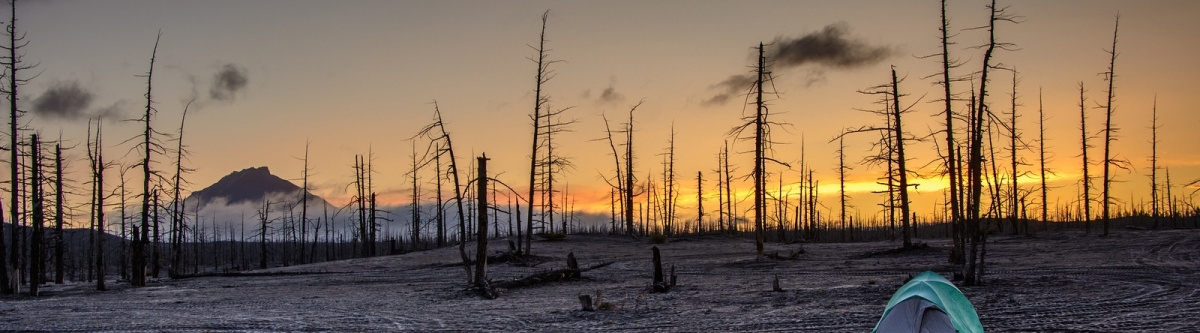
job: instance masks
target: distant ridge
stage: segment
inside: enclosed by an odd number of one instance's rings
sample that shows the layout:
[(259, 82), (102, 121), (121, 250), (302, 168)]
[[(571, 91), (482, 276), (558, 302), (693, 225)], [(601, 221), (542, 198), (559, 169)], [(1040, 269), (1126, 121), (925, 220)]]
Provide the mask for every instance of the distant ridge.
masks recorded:
[[(224, 199), (225, 203), (230, 205), (245, 202), (256, 203), (273, 194), (296, 194), (298, 200), (300, 187), (288, 181), (271, 174), (267, 166), (253, 167), (233, 172), (223, 177), (215, 183), (203, 189), (193, 192), (184, 200), (194, 202), (199, 199), (199, 207), (201, 208), (219, 198)], [(309, 193), (310, 200), (324, 200)]]

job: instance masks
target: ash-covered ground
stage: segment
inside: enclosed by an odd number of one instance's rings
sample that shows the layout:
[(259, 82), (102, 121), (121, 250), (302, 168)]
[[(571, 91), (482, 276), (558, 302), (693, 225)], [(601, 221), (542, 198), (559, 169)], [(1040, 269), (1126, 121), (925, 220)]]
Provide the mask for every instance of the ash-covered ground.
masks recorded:
[[(123, 282), (110, 283), (111, 291), (97, 292), (88, 284), (47, 285), (40, 298), (21, 295), (0, 297), (0, 330), (97, 331), (612, 331), (757, 331), (867, 332), (874, 326), (891, 294), (911, 275), (930, 269), (947, 276), (954, 268), (946, 262), (948, 240), (928, 240), (929, 248), (896, 254), (876, 254), (899, 246), (892, 242), (833, 244), (767, 244), (767, 252), (786, 255), (802, 247), (798, 260), (754, 260), (754, 243), (749, 240), (720, 236), (680, 237), (659, 245), (665, 266), (675, 268), (678, 285), (666, 294), (647, 293), (652, 278), (651, 243), (626, 237), (573, 235), (560, 242), (534, 242), (534, 254), (555, 259), (530, 268), (502, 263), (488, 266), (491, 281), (503, 281), (563, 267), (568, 252), (573, 252), (583, 267), (606, 262), (613, 264), (583, 273), (582, 280), (503, 290), (497, 299), (487, 300), (467, 291), (456, 248), (272, 269), (268, 272), (307, 273), (294, 275), (159, 279), (140, 289)], [(988, 245), (988, 272), (984, 286), (959, 287), (974, 304), (987, 332), (1065, 331), (1078, 332), (1200, 332), (1200, 230), (1120, 231), (1106, 238), (1075, 231), (1047, 231), (1034, 236), (992, 236)], [(589, 294), (611, 304), (613, 309), (594, 312), (580, 311), (579, 294)], [(784, 292), (771, 291), (774, 277), (779, 276)], [(493, 240), (492, 250), (507, 250), (505, 242)]]

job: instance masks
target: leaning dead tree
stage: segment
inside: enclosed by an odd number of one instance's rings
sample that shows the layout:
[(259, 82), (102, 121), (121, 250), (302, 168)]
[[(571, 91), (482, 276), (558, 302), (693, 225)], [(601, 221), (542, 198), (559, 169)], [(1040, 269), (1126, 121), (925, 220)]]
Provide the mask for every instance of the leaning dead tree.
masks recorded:
[(419, 137), (427, 137), (431, 141), (428, 149), (434, 149), (434, 154), (426, 153), (427, 158), (420, 164), (424, 165), (433, 162), (440, 164), (440, 158), (444, 153), (449, 159), (448, 169), (446, 173), (451, 179), (454, 189), (454, 199), (456, 203), (459, 226), (459, 251), (461, 259), (470, 277), (470, 259), (466, 253), (466, 222), (458, 170), (450, 135), (445, 128), (438, 104), (434, 100), (435, 117), (434, 122), (424, 127), (411, 139)]

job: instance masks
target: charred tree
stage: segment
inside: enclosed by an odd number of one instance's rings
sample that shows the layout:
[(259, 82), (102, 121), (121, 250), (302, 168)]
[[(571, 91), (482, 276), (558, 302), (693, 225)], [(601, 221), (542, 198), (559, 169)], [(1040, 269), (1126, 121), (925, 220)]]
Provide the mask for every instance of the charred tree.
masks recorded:
[(182, 161), (188, 152), (183, 142), (187, 111), (193, 103), (190, 100), (185, 106), (182, 113), (178, 135), (176, 139), (177, 146), (176, 153), (176, 163), (175, 173), (173, 177), (173, 189), (171, 207), (170, 209), (171, 217), (170, 235), (169, 240), (171, 243), (170, 263), (168, 265), (168, 276), (174, 278), (180, 274), (179, 270), (182, 264), (182, 238), (184, 226), (184, 212), (186, 208), (181, 193), (183, 187), (187, 181), (183, 178), (183, 174), (194, 170), (182, 166)]
[(29, 78), (22, 78), (19, 73), (25, 70), (33, 69), (35, 66), (23, 64), (23, 50), (28, 44), (24, 34), (17, 29), (16, 0), (10, 1), (11, 19), (5, 30), (9, 40), (9, 45), (0, 47), (9, 52), (3, 61), (7, 68), (8, 85), (0, 90), (7, 95), (10, 104), (9, 131), (10, 139), (8, 148), (10, 156), (10, 207), (12, 220), (10, 224), (11, 236), (11, 254), (7, 265), (0, 264), (0, 292), (10, 294), (16, 291), (11, 284), (17, 283), (8, 281), (9, 275), (9, 266), (15, 269), (18, 265), (20, 254), (20, 238), (24, 231), (20, 228), (22, 200), (21, 188), (24, 182), (20, 174), (20, 130), (21, 132), (20, 118), (26, 111), (19, 109), (19, 88), (29, 82)]
[(1152, 151), (1150, 159), (1151, 165), (1151, 193), (1153, 226), (1156, 230), (1160, 225), (1160, 210), (1158, 190), (1157, 173), (1158, 168), (1157, 165), (1157, 131), (1159, 127), (1157, 124), (1157, 99), (1155, 96), (1152, 109), (1152, 127), (1151, 125), (1152, 134), (1151, 145)]
[(1091, 203), (1090, 190), (1091, 185), (1089, 171), (1088, 149), (1092, 147), (1088, 143), (1089, 136), (1087, 131), (1086, 118), (1085, 91), (1083, 81), (1078, 84), (1080, 95), (1079, 105), (1080, 109), (1080, 117), (1082, 170), (1082, 177), (1081, 181), (1082, 193), (1081, 203), (1083, 212), (1082, 220), (1085, 226), (1085, 234), (1090, 234), (1091, 222), (1090, 207)]
[(1042, 92), (1040, 87), (1039, 90), (1039, 158), (1041, 201), (1041, 215), (1042, 229), (1046, 231), (1048, 220), (1048, 197), (1047, 193), (1048, 189), (1046, 182), (1047, 176), (1045, 146), (1045, 127), (1044, 129), (1045, 118), (1042, 99)]
[(1114, 112), (1113, 103), (1114, 99), (1115, 61), (1118, 54), (1116, 49), (1119, 24), (1119, 14), (1114, 22), (1114, 31), (1112, 47), (1108, 52), (1110, 55), (1110, 65), (1105, 73), (1105, 78), (1108, 84), (1107, 95), (1107, 101), (1105, 105), (1106, 116), (1104, 133), (1105, 137), (1104, 142), (1103, 183), (1102, 216), (1103, 229), (1101, 236), (1108, 236), (1109, 232), (1110, 216), (1110, 202), (1111, 198), (1110, 191), (1111, 180), (1110, 167), (1119, 162), (1112, 158), (1111, 149), (1111, 144), (1115, 139), (1112, 134), (1118, 129), (1113, 128), (1112, 120), (1112, 116)]
[[(549, 96), (543, 94), (543, 85), (555, 76), (548, 66), (556, 61), (549, 60), (546, 45), (547, 39), (545, 34), (549, 11), (549, 9), (542, 14), (542, 24), (539, 39), (538, 46), (534, 48), (537, 54), (536, 59), (530, 58), (537, 66), (537, 71), (535, 77), (535, 92), (534, 107), (531, 117), (534, 124), (530, 158), (530, 167), (527, 218), (531, 227), (533, 222), (534, 207), (538, 189), (537, 179), (539, 167), (539, 151), (542, 144), (541, 134), (543, 130), (541, 123), (545, 117), (542, 113), (549, 100)], [(527, 230), (525, 253), (531, 253), (532, 227)]]
[(150, 185), (153, 175), (151, 167), (152, 155), (156, 144), (152, 142), (152, 117), (155, 111), (153, 106), (152, 91), (153, 70), (158, 44), (161, 37), (161, 33), (157, 36), (152, 55), (149, 70), (146, 76), (147, 80), (146, 103), (145, 113), (140, 121), (144, 123), (143, 140), (141, 145), (144, 150), (143, 158), (140, 164), (143, 171), (143, 185), (140, 221), (140, 234), (133, 247), (133, 276), (131, 280), (131, 286), (145, 286), (147, 273), (146, 250), (148, 243), (148, 234), (150, 214)]
[(104, 189), (104, 172), (108, 165), (104, 162), (103, 153), (102, 128), (101, 120), (97, 118), (97, 130), (95, 135), (94, 144), (95, 160), (93, 174), (93, 179), (96, 191), (94, 195), (96, 196), (95, 217), (97, 233), (95, 269), (96, 273), (96, 290), (101, 291), (106, 291), (106, 268), (104, 251), (105, 228), (105, 212), (104, 208), (106, 195)]
[(477, 198), (478, 219), (476, 259), (475, 271), (473, 280), (477, 288), (490, 292), (491, 289), (486, 278), (487, 252), (488, 236), (487, 238), (488, 222), (487, 214), (488, 206), (487, 193), (488, 189), (487, 162), (486, 153), (476, 159), (478, 168), (476, 183), (478, 187), (476, 198)]
[[(62, 149), (60, 143), (55, 143), (55, 208), (54, 244), (55, 256), (54, 260), (55, 264), (55, 284), (61, 284), (64, 282), (64, 254), (65, 250), (63, 226), (64, 222), (64, 198)], [(102, 232), (103, 228), (97, 228)], [(98, 251), (97, 255), (103, 252)]]
[(44, 261), (42, 257), (43, 249), (45, 212), (44, 207), (43, 176), (41, 168), (41, 154), (38, 134), (31, 134), (30, 143), (30, 177), (32, 208), (32, 232), (29, 243), (29, 296), (39, 296), (39, 288), (43, 281), (44, 276), (43, 267)]

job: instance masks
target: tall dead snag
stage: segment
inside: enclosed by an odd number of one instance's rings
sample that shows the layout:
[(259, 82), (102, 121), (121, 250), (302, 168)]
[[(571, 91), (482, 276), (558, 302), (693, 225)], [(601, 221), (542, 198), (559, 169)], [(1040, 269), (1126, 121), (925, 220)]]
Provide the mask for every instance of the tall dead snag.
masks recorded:
[(956, 61), (952, 62), (949, 55), (950, 36), (949, 29), (949, 21), (946, 11), (946, 0), (941, 0), (941, 22), (939, 29), (941, 35), (940, 42), (942, 48), (940, 53), (942, 67), (940, 83), (944, 93), (943, 100), (944, 106), (943, 113), (945, 125), (946, 144), (945, 161), (945, 167), (949, 180), (949, 199), (951, 224), (953, 232), (954, 250), (951, 255), (951, 261), (957, 263), (963, 262), (964, 245), (963, 236), (963, 222), (960, 201), (960, 171), (954, 150), (958, 145), (954, 138), (955, 131), (954, 124), (955, 114), (952, 107), (954, 95), (951, 89), (952, 80), (950, 70), (961, 65)]
[(189, 101), (185, 106), (182, 113), (178, 135), (176, 139), (177, 146), (176, 153), (176, 163), (175, 173), (173, 177), (173, 189), (170, 213), (171, 222), (169, 240), (171, 244), (170, 264), (168, 264), (168, 276), (173, 278), (180, 275), (180, 271), (182, 263), (182, 251), (183, 249), (182, 240), (184, 225), (183, 221), (184, 217), (185, 204), (181, 195), (182, 188), (188, 182), (183, 178), (183, 174), (194, 170), (182, 166), (182, 161), (187, 153), (186, 147), (183, 143), (185, 125), (187, 112), (193, 102)]
[[(21, 77), (18, 73), (35, 67), (23, 63), (22, 59), (24, 55), (22, 49), (28, 45), (24, 33), (19, 33), (17, 27), (16, 0), (12, 0), (10, 3), (11, 17), (4, 33), (9, 37), (9, 45), (0, 47), (8, 52), (4, 60), (7, 70), (8, 85), (0, 90), (8, 95), (9, 105), (9, 131), (10, 139), (8, 148), (10, 155), (10, 207), (12, 220), (10, 224), (11, 236), (11, 256), (8, 263), (15, 269), (18, 265), (19, 253), (19, 239), (21, 231), (19, 225), (22, 202), (22, 195), (20, 189), (24, 183), (20, 173), (20, 150), (19, 146), (20, 136), (20, 118), (25, 112), (19, 108), (19, 87), (28, 83), (29, 79)], [(8, 280), (9, 276), (8, 271), (9, 267), (0, 262), (0, 292), (8, 294), (16, 292)], [(0, 246), (3, 246), (2, 240)]]
[[(445, 209), (442, 194), (442, 174), (440, 153), (434, 153), (434, 165), (436, 177), (435, 183), (436, 187), (435, 195), (436, 195), (436, 211), (435, 215), (436, 225), (436, 244), (438, 248), (445, 246), (445, 219), (444, 215)], [(441, 143), (434, 143), (435, 151), (441, 152)], [(520, 229), (518, 225), (518, 234)]]
[(1152, 135), (1151, 143), (1152, 153), (1150, 158), (1151, 166), (1151, 191), (1152, 211), (1153, 225), (1156, 230), (1160, 224), (1160, 212), (1157, 177), (1157, 129), (1160, 127), (1157, 124), (1157, 99), (1155, 95), (1152, 110), (1152, 127), (1151, 125)]
[(412, 150), (413, 169), (409, 172), (411, 173), (412, 186), (411, 229), (411, 239), (410, 250), (415, 251), (419, 248), (420, 238), (420, 223), (421, 219), (420, 208), (420, 191), (418, 175), (419, 166), (416, 150), (416, 142), (414, 139)]
[[(891, 68), (891, 83), (878, 85), (858, 92), (863, 94), (883, 96), (877, 103), (884, 105), (882, 110), (860, 110), (885, 117), (887, 126), (866, 126), (856, 129), (844, 131), (833, 139), (838, 140), (848, 134), (870, 132), (879, 133), (881, 142), (876, 145), (879, 150), (875, 156), (866, 157), (866, 162), (873, 164), (888, 164), (888, 170), (884, 181), (888, 188), (888, 202), (884, 205), (887, 210), (889, 222), (894, 223), (894, 210), (898, 205), (900, 209), (901, 233), (905, 248), (911, 248), (913, 229), (909, 205), (908, 190), (908, 173), (904, 141), (916, 139), (906, 139), (901, 120), (902, 114), (908, 113), (911, 106), (903, 108), (899, 101), (899, 96), (907, 96), (898, 92), (898, 86), (899, 80), (893, 66)], [(810, 211), (815, 214), (815, 203)]]
[[(1010, 114), (1011, 118), (1009, 125), (1010, 139), (1011, 174), (1010, 178), (1011, 188), (1009, 195), (1010, 205), (1009, 214), (1010, 224), (1013, 230), (1014, 235), (1019, 234), (1020, 230), (1018, 219), (1020, 210), (1020, 196), (1018, 182), (1020, 175), (1018, 171), (1018, 156), (1017, 143), (1020, 139), (1020, 135), (1018, 131), (1017, 122), (1018, 92), (1017, 94), (1018, 80), (1018, 72), (1015, 67), (1012, 70), (1013, 75), (1012, 79), (1011, 110)], [(1029, 233), (1026, 227), (1026, 233)]]
[(549, 65), (556, 62), (548, 59), (548, 50), (545, 45), (547, 41), (545, 33), (549, 10), (542, 14), (542, 23), (538, 46), (533, 47), (537, 54), (536, 58), (529, 59), (537, 64), (537, 71), (535, 77), (535, 98), (534, 109), (531, 117), (534, 125), (530, 158), (530, 168), (527, 218), (530, 226), (527, 231), (526, 236), (525, 253), (531, 253), (532, 231), (532, 226), (534, 215), (534, 206), (538, 188), (537, 179), (539, 167), (539, 152), (542, 142), (540, 135), (543, 129), (542, 124), (545, 117), (542, 112), (549, 101), (549, 96), (543, 94), (543, 85), (554, 77), (554, 73), (549, 69)]
[(669, 144), (664, 156), (663, 175), (663, 193), (661, 197), (661, 210), (660, 214), (663, 227), (662, 231), (663, 235), (671, 235), (675, 233), (674, 226), (677, 191), (675, 187), (674, 158), (674, 142), (675, 132), (672, 124), (671, 128)]
[(764, 196), (765, 192), (765, 160), (764, 155), (765, 117), (766, 109), (763, 99), (763, 90), (764, 76), (766, 76), (766, 63), (763, 44), (760, 43), (755, 87), (756, 97), (756, 113), (753, 123), (755, 129), (754, 148), (755, 154), (753, 175), (754, 181), (754, 196), (756, 257), (760, 261), (763, 257), (763, 249), (765, 234), (764, 216), (766, 212)]
[(55, 284), (61, 284), (64, 282), (64, 255), (65, 249), (63, 237), (64, 209), (63, 164), (61, 144), (56, 142), (55, 147), (55, 213), (54, 221), (55, 223), (54, 229), (55, 273)]
[(703, 233), (705, 230), (703, 222), (704, 213), (703, 204), (703, 179), (702, 172), (698, 171), (697, 174), (697, 217), (697, 229), (696, 229), (698, 233)]
[(151, 122), (154, 111), (152, 95), (152, 84), (154, 63), (156, 58), (157, 47), (161, 36), (161, 32), (157, 35), (152, 55), (149, 70), (146, 76), (147, 80), (146, 103), (145, 113), (140, 121), (144, 122), (143, 141), (141, 145), (144, 150), (143, 158), (141, 164), (144, 176), (140, 220), (140, 229), (141, 233), (135, 242), (133, 248), (133, 276), (131, 280), (131, 286), (145, 286), (147, 271), (146, 255), (145, 251), (148, 244), (148, 232), (150, 216), (150, 185), (153, 174), (151, 167), (152, 153), (157, 145), (151, 141), (153, 132)]
[[(302, 173), (301, 202), (301, 213), (300, 220), (301, 224), (300, 228), (299, 253), (299, 264), (306, 264), (305, 247), (307, 233), (307, 227), (308, 215), (307, 215), (309, 199), (309, 191), (308, 178), (310, 171), (308, 162), (309, 148), (309, 142), (306, 141), (304, 157), (303, 156), (304, 163)], [(314, 247), (316, 242), (314, 239)]]
[(1048, 198), (1047, 193), (1048, 189), (1047, 184), (1047, 176), (1045, 146), (1045, 133), (1044, 126), (1045, 118), (1042, 97), (1042, 90), (1039, 86), (1039, 97), (1038, 101), (1039, 111), (1039, 158), (1041, 201), (1041, 215), (1042, 229), (1047, 231), (1048, 215)]
[(979, 92), (973, 103), (973, 109), (968, 120), (970, 124), (969, 134), (970, 138), (968, 161), (968, 189), (967, 216), (970, 247), (964, 274), (966, 286), (979, 284), (982, 280), (978, 254), (980, 246), (985, 239), (983, 229), (979, 227), (983, 221), (980, 214), (981, 208), (980, 203), (983, 190), (983, 158), (982, 147), (984, 132), (985, 115), (990, 115), (986, 98), (988, 94), (989, 72), (993, 69), (992, 60), (993, 54), (997, 48), (1004, 50), (1010, 48), (1011, 44), (998, 42), (995, 35), (996, 23), (1001, 22), (1016, 23), (1016, 18), (1006, 12), (1008, 7), (997, 8), (994, 0), (986, 7), (989, 9), (988, 42), (985, 47), (980, 74), (980, 80)]
[(477, 187), (477, 213), (478, 223), (476, 239), (477, 239), (476, 259), (475, 271), (473, 280), (476, 287), (485, 292), (488, 298), (495, 298), (495, 294), (489, 285), (486, 277), (487, 253), (488, 204), (487, 195), (488, 188), (487, 159), (485, 153), (481, 157), (477, 157), (477, 163), (478, 167), (476, 183)]
[[(758, 54), (755, 70), (756, 79), (749, 93), (755, 94), (755, 114), (742, 117), (747, 122), (734, 128), (729, 133), (739, 140), (753, 141), (754, 145), (754, 167), (751, 175), (754, 182), (754, 206), (755, 218), (754, 222), (757, 260), (763, 259), (763, 245), (765, 238), (765, 230), (766, 204), (765, 163), (769, 158), (765, 155), (770, 150), (769, 127), (772, 124), (767, 121), (768, 108), (763, 98), (764, 81), (770, 80), (770, 73), (767, 69), (768, 65), (765, 54), (764, 44), (760, 43), (757, 48)], [(746, 138), (741, 136), (742, 131), (753, 130), (753, 138)]]
[(1108, 236), (1110, 220), (1110, 187), (1112, 179), (1110, 173), (1110, 166), (1116, 165), (1122, 167), (1117, 161), (1113, 159), (1110, 149), (1111, 142), (1115, 140), (1112, 133), (1118, 130), (1112, 126), (1112, 116), (1114, 112), (1113, 105), (1114, 96), (1115, 60), (1118, 54), (1116, 50), (1120, 15), (1118, 15), (1115, 21), (1112, 47), (1108, 52), (1110, 55), (1110, 64), (1106, 73), (1104, 73), (1106, 81), (1108, 82), (1107, 99), (1105, 106), (1106, 114), (1105, 129), (1103, 174), (1102, 215), (1103, 230), (1101, 236)]
[(94, 195), (96, 196), (95, 218), (97, 229), (96, 255), (95, 266), (97, 283), (96, 288), (99, 292), (106, 290), (105, 279), (106, 267), (104, 259), (104, 250), (105, 228), (104, 219), (105, 215), (104, 204), (104, 200), (106, 197), (104, 190), (104, 171), (108, 166), (104, 161), (103, 154), (102, 131), (101, 119), (97, 118), (97, 129), (94, 141), (94, 148), (95, 160), (93, 174), (93, 179), (96, 191)]
[(894, 139), (896, 150), (896, 160), (900, 206), (904, 248), (909, 248), (913, 246), (911, 241), (913, 230), (910, 219), (909, 199), (908, 192), (908, 183), (905, 152), (904, 147), (904, 134), (901, 119), (902, 110), (899, 98), (897, 74), (893, 66), (891, 71), (892, 77), (892, 87), (891, 92), (894, 105), (892, 109), (894, 122)]
[(839, 187), (840, 218), (842, 222), (842, 241), (846, 242), (846, 226), (845, 224), (847, 219), (846, 210), (846, 200), (847, 198), (845, 190), (845, 173), (848, 168), (845, 163), (845, 151), (844, 136), (839, 136), (838, 163)]
[(1087, 131), (1086, 120), (1086, 111), (1085, 90), (1083, 81), (1078, 83), (1080, 96), (1079, 102), (1080, 112), (1080, 116), (1082, 171), (1081, 187), (1083, 196), (1080, 200), (1082, 208), (1083, 214), (1081, 218), (1085, 226), (1085, 234), (1090, 233), (1091, 221), (1090, 209), (1091, 199), (1089, 191), (1091, 186), (1089, 171), (1088, 149), (1092, 147), (1088, 143), (1089, 136)]
[(633, 113), (641, 105), (643, 101), (639, 101), (638, 103), (630, 107), (628, 114), (628, 119), (625, 130), (626, 137), (625, 152), (625, 173), (624, 202), (626, 229), (627, 235), (633, 236), (635, 232), (633, 199), (635, 195), (634, 185), (635, 181), (635, 176), (633, 166), (634, 153), (633, 144), (634, 120)]
[(41, 166), (41, 154), (38, 134), (31, 134), (30, 143), (30, 161), (30, 177), (32, 208), (32, 233), (30, 237), (29, 262), (29, 296), (39, 296), (39, 287), (42, 283), (44, 261), (42, 257), (44, 233), (44, 194), (42, 184), (43, 180)]

